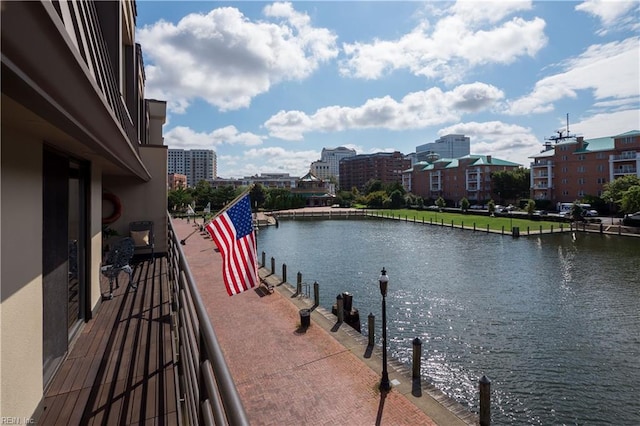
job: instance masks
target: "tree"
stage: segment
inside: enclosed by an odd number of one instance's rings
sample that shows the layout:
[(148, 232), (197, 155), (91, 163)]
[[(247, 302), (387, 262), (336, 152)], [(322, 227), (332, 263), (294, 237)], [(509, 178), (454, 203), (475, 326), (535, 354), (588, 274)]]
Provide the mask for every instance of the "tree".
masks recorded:
[(640, 210), (640, 185), (636, 185), (631, 187), (623, 193), (620, 205), (621, 205), (623, 211), (627, 213), (633, 213)]
[(493, 216), (495, 212), (496, 208), (496, 206), (495, 202), (491, 199), (492, 200), (489, 200), (487, 204), (488, 210), (491, 216)]
[(398, 208), (403, 207), (404, 203), (405, 205), (404, 198), (404, 194), (400, 190), (396, 189), (389, 195), (390, 203), (391, 208)]
[(529, 216), (532, 216), (536, 208), (536, 204), (534, 200), (530, 199), (527, 201), (526, 207), (525, 207), (527, 212)]
[(583, 209), (580, 205), (580, 201), (579, 200), (575, 200), (572, 206), (570, 211), (570, 215), (573, 221), (579, 221), (583, 219)]
[(381, 191), (384, 189), (383, 186), (382, 181), (375, 179), (369, 179), (371, 180), (367, 181), (364, 187), (364, 195), (368, 195), (374, 192)]
[(389, 198), (388, 197), (386, 191), (380, 190), (368, 194), (366, 197), (366, 205), (371, 208), (380, 208), (384, 207), (385, 200)]
[(463, 213), (466, 213), (469, 208), (470, 204), (466, 197), (463, 197), (460, 201), (460, 207)]
[(169, 208), (173, 211), (180, 210), (193, 201), (189, 190), (181, 187), (180, 188), (173, 190), (168, 191), (168, 204)]
[(250, 195), (251, 201), (254, 205), (251, 207), (256, 207), (260, 208), (264, 206), (266, 194), (265, 187), (261, 184), (255, 184), (250, 191)]
[(518, 169), (502, 171), (498, 171), (491, 174), (491, 183), (493, 193), (500, 195), (499, 203), (503, 200), (509, 200), (514, 201), (520, 198), (528, 198), (530, 189), (530, 169), (519, 168)]
[(441, 212), (446, 205), (446, 203), (444, 199), (440, 196), (436, 201), (435, 203), (437, 207), (438, 207)]
[(623, 194), (633, 187), (640, 186), (640, 178), (634, 175), (626, 175), (613, 180), (604, 185), (604, 190), (602, 194), (602, 197), (605, 201), (614, 203), (618, 206), (622, 207)]

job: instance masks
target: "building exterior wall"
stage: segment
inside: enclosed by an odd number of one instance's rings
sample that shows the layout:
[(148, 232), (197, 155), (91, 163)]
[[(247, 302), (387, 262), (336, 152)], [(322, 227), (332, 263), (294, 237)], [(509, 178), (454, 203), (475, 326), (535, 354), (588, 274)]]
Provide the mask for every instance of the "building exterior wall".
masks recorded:
[(187, 178), (185, 175), (181, 174), (174, 173), (170, 173), (169, 175), (168, 173), (168, 189), (173, 190), (180, 188), (184, 188), (183, 189), (187, 187)]
[(352, 157), (356, 155), (356, 151), (345, 147), (339, 147), (335, 148), (324, 148), (322, 149), (320, 162), (324, 163), (329, 167), (326, 173), (326, 177), (323, 173), (313, 173), (321, 179), (328, 179), (332, 176), (335, 177), (336, 181), (339, 181), (340, 168), (339, 164), (342, 159)]
[(379, 180), (384, 184), (397, 183), (402, 184), (402, 177), (403, 171), (409, 168), (411, 164), (411, 160), (406, 158), (402, 153), (397, 151), (392, 153), (380, 153), (365, 155), (360, 155), (344, 158), (340, 163), (340, 189), (344, 191), (349, 191), (354, 187), (360, 191), (364, 190), (366, 183), (370, 180)]
[[(162, 145), (163, 101), (144, 101), (142, 66), (138, 46), (134, 44), (135, 4), (130, 1), (96, 2), (43, 1), (2, 2), (2, 93), (0, 155), (0, 224), (2, 234), (0, 268), (0, 418), (37, 419), (44, 407), (43, 394), (48, 376), (44, 373), (48, 329), (60, 337), (67, 351), (86, 322), (91, 320), (101, 302), (101, 264), (103, 256), (103, 191), (110, 188), (123, 202), (122, 217), (114, 223), (123, 237), (127, 234), (126, 222), (140, 218), (155, 220), (160, 251), (166, 243), (166, 201), (167, 149)], [(73, 243), (82, 248), (82, 270), (81, 289), (87, 296), (82, 310), (68, 327), (47, 320), (47, 309), (51, 304), (44, 294), (49, 285), (57, 291), (68, 292), (72, 258), (69, 248)], [(54, 274), (45, 267), (52, 252), (62, 259), (52, 267)], [(47, 159), (55, 156), (65, 170), (46, 167)], [(53, 176), (61, 185), (48, 192), (48, 176)], [(78, 240), (69, 240), (75, 236), (58, 230), (79, 229)], [(53, 368), (66, 354), (55, 354)], [(54, 217), (67, 223), (48, 222), (46, 217)], [(54, 239), (48, 236), (51, 229), (59, 232)], [(76, 188), (64, 188), (77, 180)], [(69, 308), (62, 304), (55, 312)]]
[(640, 177), (640, 131), (631, 131), (622, 135), (611, 137), (610, 143), (602, 138), (598, 140), (586, 140), (582, 137), (568, 137), (564, 138), (554, 145), (549, 145), (547, 150), (531, 158), (535, 159), (531, 164), (531, 197), (536, 200), (548, 200), (553, 204), (577, 201), (586, 196), (600, 197), (603, 193), (605, 184), (619, 177), (630, 174)]
[(217, 156), (215, 150), (193, 150), (169, 149), (168, 156), (168, 173), (173, 174), (173, 173), (182, 174), (187, 176), (187, 185), (194, 188), (200, 180), (210, 181), (217, 179)]
[(438, 154), (440, 158), (458, 158), (466, 156), (470, 154), (470, 138), (463, 135), (455, 134), (452, 134), (443, 136), (434, 142), (421, 145), (416, 147), (417, 161), (426, 161), (429, 154), (433, 153)]
[(486, 156), (471, 155), (458, 159), (449, 159), (437, 160), (432, 163), (422, 162), (416, 164), (411, 171), (411, 176), (413, 193), (425, 199), (436, 199), (440, 197), (455, 205), (464, 197), (471, 202), (482, 203), (490, 199), (495, 199), (498, 194), (494, 193), (491, 184), (491, 174), (500, 171), (517, 169), (521, 165)]
[[(1, 294), (0, 333), (2, 341), (0, 347), (0, 417), (31, 417), (40, 403), (43, 386), (42, 363), (43, 354), (42, 313), (42, 172), (42, 143), (36, 139), (10, 131), (3, 126), (1, 138), (1, 216), (1, 252), (0, 275)], [(25, 156), (26, 151), (31, 155)]]

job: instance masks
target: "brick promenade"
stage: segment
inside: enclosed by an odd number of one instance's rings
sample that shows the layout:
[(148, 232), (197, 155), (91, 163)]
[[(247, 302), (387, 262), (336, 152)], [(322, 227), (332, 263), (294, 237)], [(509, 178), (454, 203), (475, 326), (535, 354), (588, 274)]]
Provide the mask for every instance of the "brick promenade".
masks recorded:
[[(370, 358), (365, 358), (366, 339), (346, 325), (336, 326), (336, 317), (320, 308), (314, 310), (311, 317), (311, 326), (305, 331), (300, 330), (299, 308), (312, 306), (311, 301), (294, 297), (293, 289), (287, 284), (276, 285), (273, 293), (254, 289), (232, 297), (227, 296), (221, 276), (221, 255), (214, 250), (214, 244), (209, 237), (197, 232), (187, 239), (183, 249), (212, 322), (216, 334), (252, 425), (329, 425), (344, 424), (353, 426), (386, 425), (458, 425), (473, 424), (475, 417), (444, 397), (440, 398), (434, 393), (439, 402), (419, 387), (412, 392), (420, 397), (412, 396), (411, 372), (401, 372), (390, 366), (389, 374), (394, 387), (384, 398), (378, 390), (381, 366), (378, 348)], [(196, 229), (193, 224), (181, 219), (174, 219), (173, 224), (179, 238), (183, 239)], [(261, 268), (260, 275), (274, 284), (280, 284), (278, 277), (269, 275), (271, 271)]]

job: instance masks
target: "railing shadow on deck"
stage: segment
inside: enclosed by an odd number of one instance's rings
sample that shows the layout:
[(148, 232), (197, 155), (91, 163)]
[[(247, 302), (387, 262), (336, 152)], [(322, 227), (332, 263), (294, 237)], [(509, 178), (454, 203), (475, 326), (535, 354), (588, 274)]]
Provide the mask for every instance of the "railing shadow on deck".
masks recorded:
[(249, 425), (247, 415), (217, 339), (203, 302), (198, 291), (178, 237), (175, 233), (170, 215), (168, 213), (168, 266), (169, 280), (172, 290), (179, 351), (179, 389), (183, 415), (187, 424)]

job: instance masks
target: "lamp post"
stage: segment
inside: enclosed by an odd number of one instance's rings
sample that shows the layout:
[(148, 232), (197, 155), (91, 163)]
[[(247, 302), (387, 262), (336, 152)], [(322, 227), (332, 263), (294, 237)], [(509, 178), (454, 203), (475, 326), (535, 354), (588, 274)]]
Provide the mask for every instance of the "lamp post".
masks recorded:
[(379, 389), (384, 392), (388, 392), (390, 389), (390, 383), (387, 368), (387, 336), (386, 313), (386, 297), (389, 279), (387, 275), (384, 266), (379, 279), (379, 285), (382, 298), (382, 318), (383, 364), (382, 376)]

